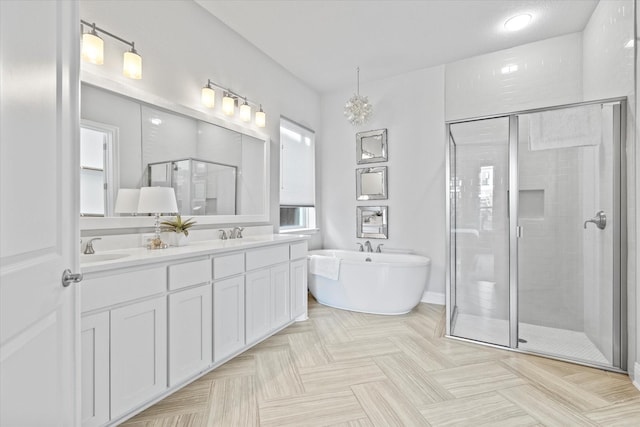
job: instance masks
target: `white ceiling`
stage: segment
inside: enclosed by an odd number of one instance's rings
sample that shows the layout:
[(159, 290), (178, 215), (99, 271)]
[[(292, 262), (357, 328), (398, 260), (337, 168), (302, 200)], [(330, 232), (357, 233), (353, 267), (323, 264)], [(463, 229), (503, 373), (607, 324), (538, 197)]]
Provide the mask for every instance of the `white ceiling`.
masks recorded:
[[(360, 66), (361, 82), (371, 81), (535, 41), (583, 30), (599, 0), (195, 0), (200, 5), (303, 81), (319, 92), (324, 92), (355, 85), (356, 66)], [(505, 19), (520, 13), (530, 13), (533, 17), (530, 26), (518, 32), (508, 32), (504, 30)]]

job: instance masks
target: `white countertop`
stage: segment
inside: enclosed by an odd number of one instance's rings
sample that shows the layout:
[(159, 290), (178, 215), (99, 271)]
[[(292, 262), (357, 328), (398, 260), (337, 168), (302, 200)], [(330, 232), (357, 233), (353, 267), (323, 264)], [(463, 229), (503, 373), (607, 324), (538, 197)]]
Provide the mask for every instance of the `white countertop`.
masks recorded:
[(80, 254), (80, 269), (83, 274), (144, 265), (152, 263), (164, 262), (236, 250), (241, 250), (276, 244), (306, 240), (309, 236), (286, 234), (272, 234), (266, 235), (253, 236), (237, 239), (220, 240), (220, 239), (190, 242), (184, 246), (152, 250), (140, 247), (134, 248), (127, 248), (105, 251), (97, 251), (92, 255)]

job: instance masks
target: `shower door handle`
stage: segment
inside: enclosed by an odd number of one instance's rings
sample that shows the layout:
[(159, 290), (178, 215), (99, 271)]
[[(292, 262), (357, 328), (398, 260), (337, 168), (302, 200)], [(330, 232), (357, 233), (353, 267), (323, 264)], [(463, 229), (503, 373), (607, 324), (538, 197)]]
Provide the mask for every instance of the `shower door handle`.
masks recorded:
[(600, 230), (604, 230), (606, 226), (607, 221), (605, 212), (601, 210), (596, 213), (596, 214), (593, 218), (585, 221), (584, 224), (584, 229), (588, 228), (587, 227), (587, 223), (594, 223)]

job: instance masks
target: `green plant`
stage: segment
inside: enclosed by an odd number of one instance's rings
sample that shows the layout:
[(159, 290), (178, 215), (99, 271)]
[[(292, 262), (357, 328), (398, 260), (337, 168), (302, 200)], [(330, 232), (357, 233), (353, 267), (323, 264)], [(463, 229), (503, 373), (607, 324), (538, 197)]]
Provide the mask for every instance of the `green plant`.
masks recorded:
[(186, 219), (188, 220), (182, 221), (181, 215), (177, 215), (175, 219), (168, 221), (164, 221), (160, 224), (164, 227), (162, 227), (162, 231), (174, 232), (177, 233), (182, 233), (187, 237), (189, 233), (188, 229), (192, 227), (196, 223), (192, 218)]

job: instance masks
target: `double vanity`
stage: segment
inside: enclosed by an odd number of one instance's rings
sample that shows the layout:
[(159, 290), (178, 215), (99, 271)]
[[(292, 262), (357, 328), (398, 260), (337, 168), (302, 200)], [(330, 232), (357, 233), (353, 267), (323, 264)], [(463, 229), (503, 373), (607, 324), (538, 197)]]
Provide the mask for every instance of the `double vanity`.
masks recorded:
[(216, 240), (193, 242), (187, 246), (154, 251), (140, 248), (101, 252), (82, 256), (81, 265), (84, 278), (81, 287), (82, 426), (116, 425), (195, 379), (296, 321), (307, 319), (307, 240), (300, 236), (266, 235), (232, 240)]

